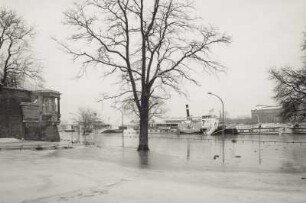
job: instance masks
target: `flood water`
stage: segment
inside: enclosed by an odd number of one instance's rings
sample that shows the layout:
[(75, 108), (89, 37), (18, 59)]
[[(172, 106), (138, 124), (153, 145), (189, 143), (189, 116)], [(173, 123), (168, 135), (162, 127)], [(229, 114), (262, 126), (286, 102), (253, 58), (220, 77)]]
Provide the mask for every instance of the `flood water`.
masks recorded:
[[(137, 153), (138, 139), (137, 134), (91, 134), (86, 136), (86, 140), (95, 144), (87, 145), (73, 143), (73, 148), (52, 150), (6, 150), (0, 152), (0, 202), (28, 202), (45, 203), (62, 202), (68, 203), (99, 202), (133, 202), (137, 203), (148, 202), (154, 203), (161, 202), (245, 202), (254, 203), (287, 202), (304, 203), (306, 199), (305, 193), (306, 183), (306, 135), (250, 135), (226, 136), (224, 144), (221, 136), (213, 136), (162, 134), (151, 134), (149, 138), (150, 151), (146, 153)], [(79, 136), (75, 133), (61, 133), (62, 142), (66, 144)], [(223, 160), (223, 148), (225, 156)]]
[[(226, 135), (224, 143), (221, 136), (183, 135), (178, 136), (175, 134), (149, 134), (149, 142), (150, 152), (145, 154), (136, 152), (138, 141), (138, 135), (134, 134), (125, 134), (123, 137), (122, 134), (91, 134), (85, 138), (96, 144), (86, 149), (70, 155), (70, 157), (80, 158), (85, 156), (90, 158), (113, 162), (118, 162), (126, 166), (147, 168), (160, 170), (165, 169), (181, 170), (187, 168), (193, 170), (217, 170), (261, 172), (306, 173), (306, 135), (267, 135), (263, 134), (255, 135), (244, 135), (230, 136)], [(61, 137), (76, 139), (77, 133), (63, 133)]]

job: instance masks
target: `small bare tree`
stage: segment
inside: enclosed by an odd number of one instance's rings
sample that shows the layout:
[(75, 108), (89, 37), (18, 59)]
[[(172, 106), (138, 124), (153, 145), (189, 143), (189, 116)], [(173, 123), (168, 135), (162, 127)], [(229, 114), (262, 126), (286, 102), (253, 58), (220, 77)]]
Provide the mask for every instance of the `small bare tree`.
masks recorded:
[(152, 1), (136, 0), (89, 0), (81, 4), (76, 4), (74, 9), (65, 12), (65, 23), (75, 29), (68, 42), (61, 44), (69, 54), (73, 55), (75, 60), (79, 60), (85, 69), (89, 65), (101, 66), (105, 71), (105, 76), (112, 75), (117, 75), (120, 86), (120, 92), (107, 98), (116, 98), (128, 103), (138, 112), (140, 122), (139, 151), (148, 151), (148, 123), (150, 114), (160, 102), (155, 102), (169, 97), (169, 90), (173, 89), (178, 92), (182, 92), (181, 85), (184, 80), (190, 81), (196, 84), (194, 62), (198, 63), (197, 67), (201, 67), (205, 70), (222, 70), (220, 64), (210, 59), (209, 55), (212, 47), (216, 44), (228, 43), (230, 38), (225, 35), (217, 33), (213, 28), (204, 27), (201, 23), (201, 19), (193, 16), (194, 9), (189, 2), (176, 0), (156, 0)]
[(32, 57), (33, 55), (30, 49), (29, 43), (33, 36), (33, 31), (32, 27), (27, 26), (21, 18), (16, 15), (13, 11), (6, 9), (0, 9), (0, 93), (3, 87), (19, 87), (28, 79), (30, 79), (42, 81), (41, 73), (41, 69), (39, 65), (36, 60)]
[(79, 108), (77, 113), (77, 117), (76, 120), (81, 127), (82, 125), (83, 135), (84, 135), (88, 132), (89, 132), (94, 129), (96, 122), (100, 119), (98, 119), (96, 111), (93, 110), (89, 108)]

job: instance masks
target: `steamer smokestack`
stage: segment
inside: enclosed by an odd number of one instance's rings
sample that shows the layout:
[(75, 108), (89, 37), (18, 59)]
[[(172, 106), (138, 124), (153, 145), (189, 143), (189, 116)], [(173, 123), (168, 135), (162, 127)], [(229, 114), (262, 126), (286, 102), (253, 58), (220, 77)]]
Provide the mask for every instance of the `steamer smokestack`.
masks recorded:
[(190, 116), (189, 111), (189, 107), (187, 103), (186, 105), (186, 110), (187, 118), (191, 117)]

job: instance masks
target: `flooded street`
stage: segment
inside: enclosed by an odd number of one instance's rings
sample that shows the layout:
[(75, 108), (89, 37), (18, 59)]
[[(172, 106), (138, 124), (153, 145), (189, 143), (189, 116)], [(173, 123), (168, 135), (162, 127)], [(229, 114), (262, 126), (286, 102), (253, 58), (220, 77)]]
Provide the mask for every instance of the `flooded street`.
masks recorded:
[[(85, 146), (75, 143), (73, 149), (61, 150), (29, 151), (25, 150), (5, 151), (0, 151), (0, 189), (0, 202), (205, 202), (306, 202), (306, 135), (300, 135), (243, 135), (227, 137), (224, 143), (224, 164), (222, 159), (223, 147), (222, 136), (213, 137), (194, 135), (150, 134), (150, 153), (140, 153), (136, 151), (138, 140), (137, 134), (126, 134), (123, 138), (121, 134), (92, 134), (85, 139), (89, 141), (95, 141), (95, 145)], [(76, 139), (78, 135), (70, 133), (62, 133), (62, 139)]]
[(61, 0), (0, 0), (0, 203), (306, 203), (306, 0), (235, 1), (221, 0)]
[[(277, 172), (300, 173), (306, 172), (306, 136), (302, 135), (281, 135), (259, 135), (250, 135), (226, 136), (224, 154), (225, 152), (224, 165), (222, 158), (223, 149), (222, 144), (222, 136), (183, 135), (179, 136), (172, 134), (151, 134), (150, 139), (150, 147), (152, 154), (158, 153), (164, 156), (169, 156), (178, 158), (186, 163), (193, 168), (219, 170), (223, 169), (243, 171), (264, 171)], [(98, 146), (102, 147), (121, 147), (123, 142), (124, 148), (136, 148), (138, 141), (137, 135), (124, 136), (124, 140), (122, 143), (122, 138), (119, 133), (118, 135), (99, 135), (94, 138)], [(159, 161), (154, 159), (154, 155), (152, 155), (152, 166), (147, 167), (155, 167), (155, 163)]]

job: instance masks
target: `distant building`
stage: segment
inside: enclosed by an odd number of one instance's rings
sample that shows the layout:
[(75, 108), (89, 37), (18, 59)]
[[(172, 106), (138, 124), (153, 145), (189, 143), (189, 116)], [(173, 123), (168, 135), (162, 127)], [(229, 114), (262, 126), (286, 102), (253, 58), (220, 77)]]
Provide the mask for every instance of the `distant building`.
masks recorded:
[(57, 126), (60, 122), (60, 93), (56, 91), (48, 90), (31, 91), (22, 89), (10, 88), (3, 88), (0, 94), (0, 137), (5, 137), (29, 140), (56, 141), (60, 140)]
[[(151, 120), (150, 119), (148, 128), (149, 132), (176, 132), (179, 128), (179, 127), (183, 122), (187, 120), (187, 118), (185, 117), (178, 117), (176, 118), (167, 118), (155, 120)], [(132, 121), (131, 122), (129, 126), (128, 124), (128, 128), (132, 128), (137, 131), (140, 128), (139, 123), (139, 122), (134, 120)], [(201, 117), (191, 117), (189, 118), (195, 122), (201, 120)]]
[[(66, 123), (60, 124), (58, 127), (60, 132), (71, 132), (88, 133), (93, 132), (104, 129), (108, 129), (112, 127), (111, 126), (110, 124), (107, 124), (99, 120), (95, 121), (92, 121), (88, 126), (87, 124), (86, 130), (83, 122)], [(120, 125), (119, 128), (121, 127)]]
[(281, 121), (280, 112), (281, 114), (281, 107), (267, 107), (263, 106), (265, 107), (258, 107), (252, 110), (251, 111), (252, 121), (255, 123), (280, 123)]
[(258, 123), (257, 118), (256, 116), (256, 120), (254, 120), (250, 117), (246, 117), (248, 116), (244, 117), (232, 118), (226, 118), (225, 121), (226, 125), (234, 125), (243, 124), (247, 125), (256, 123), (256, 124)]
[(88, 132), (86, 133), (96, 132), (97, 130), (108, 129), (112, 127), (108, 124), (105, 124), (105, 123), (99, 120), (95, 120), (97, 121), (93, 121), (86, 125), (86, 128), (83, 122), (79, 122), (77, 125), (79, 129), (80, 132), (84, 133)]
[[(183, 121), (187, 119), (185, 118), (169, 118), (165, 119), (161, 119), (155, 120), (153, 119), (149, 121), (149, 125), (148, 128), (149, 132), (171, 132), (171, 131), (175, 132), (178, 128), (179, 124)], [(135, 130), (139, 130), (140, 126), (139, 125), (139, 121), (133, 120), (132, 120), (130, 124), (129, 123), (128, 128), (132, 128)]]

